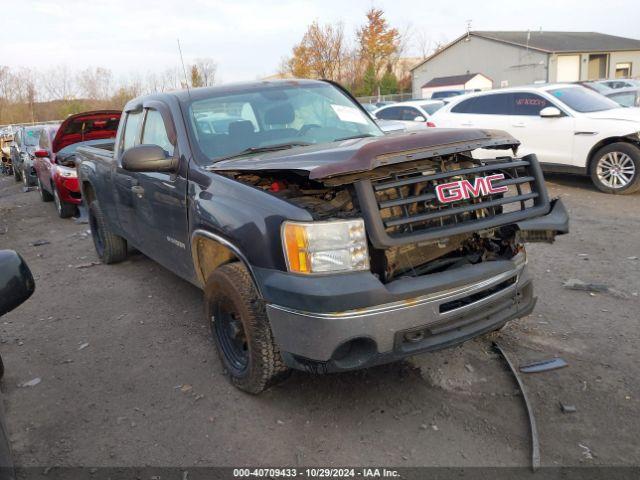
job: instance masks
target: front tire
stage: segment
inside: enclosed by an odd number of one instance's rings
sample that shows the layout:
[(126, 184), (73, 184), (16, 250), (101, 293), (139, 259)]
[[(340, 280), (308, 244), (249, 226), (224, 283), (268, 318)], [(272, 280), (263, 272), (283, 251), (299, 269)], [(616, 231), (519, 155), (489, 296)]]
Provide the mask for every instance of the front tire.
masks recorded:
[(75, 205), (70, 204), (63, 202), (60, 198), (58, 190), (54, 187), (53, 189), (54, 193), (53, 195), (56, 208), (58, 214), (60, 218), (68, 218), (72, 216), (76, 213), (76, 209)]
[(17, 168), (14, 165), (13, 171), (14, 179), (16, 182), (20, 182), (22, 178), (21, 175), (21, 171)]
[(37, 181), (41, 199), (44, 202), (50, 202), (54, 200), (54, 199), (53, 195), (44, 189), (40, 179), (39, 177)]
[(224, 265), (213, 272), (206, 284), (204, 292), (207, 319), (210, 321), (213, 335), (220, 357), (232, 384), (241, 390), (253, 394), (259, 394), (288, 374), (288, 369), (282, 360), (279, 349), (275, 343), (264, 305), (259, 296), (249, 273), (244, 265), (237, 262)]
[(125, 239), (111, 232), (107, 225), (106, 220), (97, 200), (93, 200), (89, 206), (89, 221), (92, 237), (97, 254), (103, 264), (109, 264), (117, 263), (123, 261), (127, 256), (127, 243)]
[(616, 194), (630, 194), (640, 190), (640, 148), (630, 143), (617, 142), (606, 146), (597, 151), (594, 155), (591, 163), (590, 174), (592, 181), (597, 188), (605, 193)]

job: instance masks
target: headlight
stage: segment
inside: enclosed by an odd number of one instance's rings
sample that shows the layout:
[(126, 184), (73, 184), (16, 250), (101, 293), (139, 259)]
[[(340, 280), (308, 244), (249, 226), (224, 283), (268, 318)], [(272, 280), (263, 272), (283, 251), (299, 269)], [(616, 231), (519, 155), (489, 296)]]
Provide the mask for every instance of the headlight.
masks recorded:
[(77, 175), (75, 171), (71, 170), (65, 170), (59, 169), (59, 175), (66, 178), (75, 178)]
[(282, 227), (282, 239), (288, 271), (307, 274), (316, 273), (369, 270), (369, 258), (364, 223), (362, 219), (348, 220), (306, 223), (285, 221)]

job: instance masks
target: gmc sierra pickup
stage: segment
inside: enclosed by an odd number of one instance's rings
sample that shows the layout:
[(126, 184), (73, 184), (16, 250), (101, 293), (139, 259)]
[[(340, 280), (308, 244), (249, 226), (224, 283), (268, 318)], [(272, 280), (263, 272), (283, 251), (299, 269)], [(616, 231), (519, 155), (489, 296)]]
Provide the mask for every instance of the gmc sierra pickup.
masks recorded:
[[(339, 86), (325, 81), (289, 80), (230, 85), (151, 95), (131, 100), (125, 107), (114, 144), (107, 148), (80, 147), (77, 151), (79, 182), (90, 213), (90, 226), (97, 254), (107, 264), (124, 260), (129, 244), (204, 291), (205, 309), (221, 359), (233, 384), (246, 392), (259, 393), (292, 368), (321, 373), (362, 368), (449, 346), (497, 329), (510, 320), (530, 314), (535, 303), (523, 242), (554, 240), (555, 235), (568, 232), (568, 215), (561, 201), (549, 199), (536, 156), (516, 157), (518, 141), (502, 131), (442, 129), (386, 136), (353, 97)], [(480, 148), (507, 151), (491, 160), (474, 160), (472, 151)]]

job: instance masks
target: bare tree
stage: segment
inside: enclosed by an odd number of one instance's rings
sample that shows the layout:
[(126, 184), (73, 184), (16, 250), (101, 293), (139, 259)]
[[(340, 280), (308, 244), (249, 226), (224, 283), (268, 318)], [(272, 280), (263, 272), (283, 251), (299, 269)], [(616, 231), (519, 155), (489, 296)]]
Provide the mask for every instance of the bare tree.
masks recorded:
[(61, 65), (47, 69), (40, 77), (40, 82), (42, 85), (48, 99), (51, 100), (58, 99), (65, 100), (69, 100), (74, 98), (76, 94), (76, 85), (74, 79), (75, 78), (71, 71), (67, 65)]
[(113, 76), (111, 71), (105, 68), (99, 67), (90, 67), (78, 73), (77, 78), (77, 84), (80, 92), (84, 97), (95, 100), (104, 100), (109, 98), (112, 93), (112, 80)]
[(197, 71), (201, 81), (201, 86), (212, 86), (215, 82), (215, 78), (217, 70), (217, 64), (212, 58), (204, 57), (196, 59), (194, 66)]

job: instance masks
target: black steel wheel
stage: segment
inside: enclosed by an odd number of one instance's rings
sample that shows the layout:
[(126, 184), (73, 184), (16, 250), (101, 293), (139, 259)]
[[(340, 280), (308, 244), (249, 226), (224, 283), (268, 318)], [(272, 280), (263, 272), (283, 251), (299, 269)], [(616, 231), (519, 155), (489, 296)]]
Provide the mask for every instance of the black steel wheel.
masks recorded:
[(210, 321), (213, 335), (219, 355), (231, 382), (238, 388), (249, 393), (258, 394), (286, 376), (289, 371), (282, 360), (279, 349), (274, 340), (264, 305), (258, 294), (250, 274), (243, 264), (236, 262), (222, 266), (212, 273), (205, 287), (205, 303), (207, 319)]

